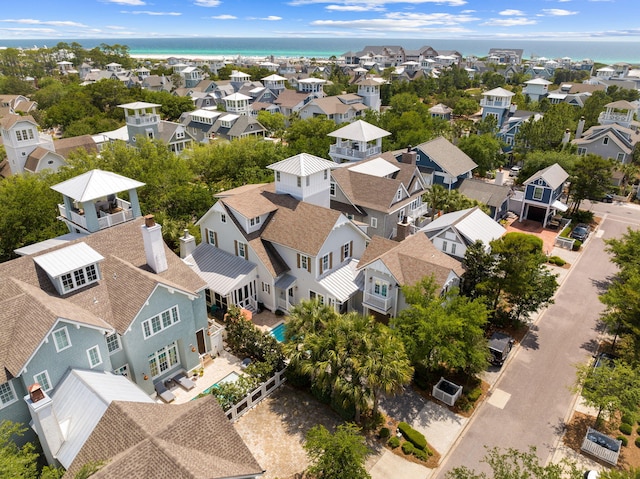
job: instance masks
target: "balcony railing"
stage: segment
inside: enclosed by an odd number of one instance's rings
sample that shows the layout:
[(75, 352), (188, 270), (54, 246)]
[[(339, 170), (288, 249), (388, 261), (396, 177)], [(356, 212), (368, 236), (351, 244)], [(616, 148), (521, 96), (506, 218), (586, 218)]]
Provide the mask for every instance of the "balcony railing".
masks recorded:
[(159, 115), (150, 114), (152, 115), (136, 116), (131, 116), (127, 117), (126, 122), (133, 125), (142, 125), (159, 123)]
[(429, 210), (429, 208), (427, 204), (422, 204), (416, 208), (409, 211), (408, 216), (412, 218), (415, 222), (415, 219), (421, 216), (427, 215)]
[(392, 304), (392, 300), (388, 297), (384, 297), (380, 296), (365, 290), (363, 303), (367, 306), (371, 307), (377, 310), (385, 313), (391, 309)]
[[(133, 211), (130, 203), (117, 197), (117, 207), (113, 209), (111, 213), (103, 211), (98, 212), (98, 223), (99, 229), (104, 229), (127, 221), (133, 219)], [(67, 210), (64, 204), (58, 204), (60, 215), (83, 229), (87, 230), (87, 222), (83, 210), (71, 210), (67, 215)]]
[(381, 147), (377, 146), (369, 148), (365, 150), (360, 150), (351, 148), (339, 147), (335, 145), (331, 145), (330, 149), (330, 153), (352, 158), (364, 159), (381, 153)]
[(480, 104), (483, 107), (493, 107), (506, 108), (510, 107), (510, 100), (493, 100), (481, 99)]
[(289, 312), (292, 310), (293, 306), (287, 299), (279, 298), (278, 297), (277, 304), (277, 308), (285, 312)]
[(604, 112), (599, 115), (599, 120), (611, 121), (616, 122), (623, 122), (630, 121), (631, 117), (631, 115), (623, 113), (610, 113)]

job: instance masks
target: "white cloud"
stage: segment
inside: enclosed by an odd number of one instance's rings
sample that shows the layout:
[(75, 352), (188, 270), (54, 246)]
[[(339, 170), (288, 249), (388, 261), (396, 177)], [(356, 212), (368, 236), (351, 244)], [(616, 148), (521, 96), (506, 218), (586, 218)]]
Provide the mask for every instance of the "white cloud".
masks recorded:
[(237, 19), (237, 17), (232, 15), (226, 14), (222, 14), (222, 15), (214, 16), (210, 17), (213, 19), (218, 20), (233, 20)]
[(385, 11), (384, 7), (380, 7), (368, 5), (330, 5), (324, 8), (329, 11), (346, 11), (359, 12), (380, 11)]
[(204, 7), (216, 7), (220, 5), (220, 0), (195, 0), (194, 5)]
[(36, 25), (45, 25), (65, 27), (87, 27), (87, 25), (71, 21), (44, 21), (32, 19), (4, 19), (0, 21), (0, 22), (9, 23), (25, 24)]
[(112, 3), (121, 5), (134, 6), (143, 6), (147, 4), (144, 1), (140, 0), (102, 0), (107, 3)]
[(553, 8), (555, 9), (545, 9), (541, 10), (547, 15), (554, 16), (565, 16), (574, 15), (578, 13), (577, 11), (571, 11), (563, 9), (557, 9)]
[(288, 5), (294, 6), (329, 3), (343, 5), (355, 5), (378, 6), (383, 6), (386, 4), (395, 4), (399, 3), (408, 4), (419, 4), (432, 3), (451, 6), (462, 6), (468, 4), (467, 0), (291, 0)]
[(498, 26), (507, 27), (528, 25), (532, 25), (537, 23), (537, 21), (533, 19), (521, 18), (510, 18), (506, 19), (490, 19), (480, 25), (485, 26)]
[(461, 24), (479, 20), (480, 19), (467, 15), (457, 15), (441, 13), (434, 13), (430, 14), (418, 13), (395, 12), (386, 14), (384, 18), (370, 19), (346, 20), (317, 20), (310, 23), (315, 26), (344, 29), (357, 31), (378, 32), (388, 31), (397, 32), (415, 31), (423, 33), (464, 33), (469, 31), (461, 26)]
[(48, 34), (53, 34), (58, 32), (54, 29), (46, 28), (20, 28), (11, 28), (0, 28), (0, 31), (5, 31), (15, 33), (27, 33)]
[(500, 12), (499, 11), (499, 15), (506, 16), (524, 16), (525, 14), (524, 12), (520, 10), (511, 9), (507, 9)]
[(282, 20), (282, 17), (270, 15), (270, 16), (265, 17), (259, 19), (261, 20), (268, 21), (277, 21)]
[(181, 16), (182, 14), (183, 13), (175, 12), (167, 12), (147, 11), (122, 11), (119, 13), (128, 14), (138, 15), (161, 16)]

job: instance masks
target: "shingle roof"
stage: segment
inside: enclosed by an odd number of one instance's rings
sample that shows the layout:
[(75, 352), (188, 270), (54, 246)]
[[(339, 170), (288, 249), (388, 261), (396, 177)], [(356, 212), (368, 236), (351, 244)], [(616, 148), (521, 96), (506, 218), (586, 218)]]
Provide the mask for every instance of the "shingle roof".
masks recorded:
[(523, 183), (527, 184), (532, 182), (541, 177), (551, 188), (556, 189), (566, 181), (569, 175), (559, 164), (555, 163), (544, 169), (539, 171), (534, 174)]
[(458, 189), (460, 193), (467, 197), (492, 207), (500, 207), (505, 200), (510, 195), (511, 189), (508, 185), (499, 185), (471, 178), (469, 178), (462, 181)]
[(461, 262), (438, 250), (424, 234), (414, 234), (399, 243), (377, 236), (373, 237), (361, 259), (357, 268), (361, 269), (378, 259), (382, 261), (400, 285), (414, 285), (426, 277), (433, 276), (437, 284), (440, 288), (444, 287), (449, 276), (452, 271), (460, 277), (463, 273)]
[(97, 153), (98, 149), (96, 144), (91, 135), (81, 135), (81, 136), (59, 139), (54, 142), (55, 152), (59, 154), (66, 159), (72, 151), (82, 149), (90, 153)]
[(426, 154), (430, 159), (436, 163), (447, 173), (454, 177), (457, 177), (473, 170), (477, 165), (472, 159), (461, 150), (443, 137), (439, 137), (421, 144), (416, 147)]
[(64, 477), (74, 477), (83, 465), (92, 462), (105, 461), (105, 466), (91, 476), (96, 479), (145, 479), (151, 477), (185, 479), (211, 479), (259, 475), (264, 472), (246, 445), (230, 423), (214, 398), (210, 395), (204, 398), (178, 405), (152, 404), (114, 401), (109, 406), (91, 435), (84, 445), (67, 471)]
[(33, 256), (25, 256), (0, 264), (0, 381), (5, 382), (7, 373), (17, 375), (27, 359), (59, 317), (96, 327), (113, 328), (123, 334), (142, 307), (155, 287), (162, 285), (195, 296), (207, 284), (165, 245), (165, 251), (167, 258), (168, 270), (158, 274), (152, 272), (147, 264), (141, 231), (145, 219), (139, 218), (42, 252), (44, 254), (82, 241), (106, 258), (100, 263), (101, 281), (61, 297), (43, 269), (37, 266)]

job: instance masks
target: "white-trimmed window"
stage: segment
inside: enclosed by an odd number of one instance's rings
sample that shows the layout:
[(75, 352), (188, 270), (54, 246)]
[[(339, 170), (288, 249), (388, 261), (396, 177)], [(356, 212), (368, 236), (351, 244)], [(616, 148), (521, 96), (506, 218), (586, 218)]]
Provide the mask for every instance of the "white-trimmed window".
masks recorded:
[(443, 252), (447, 252), (448, 244), (448, 242), (447, 241), (443, 241), (442, 244), (442, 250)]
[(241, 242), (235, 241), (235, 248), (236, 256), (242, 257), (246, 259), (248, 259), (248, 255), (247, 246), (246, 244)]
[(545, 190), (541, 187), (534, 187), (533, 198), (535, 200), (542, 200), (544, 191)]
[(221, 213), (221, 221), (222, 223), (226, 223), (227, 222), (227, 218), (225, 213)]
[(330, 256), (328, 253), (321, 258), (321, 267), (322, 271), (326, 271), (331, 268), (330, 261)]
[(120, 340), (118, 334), (114, 332), (114, 333), (110, 334), (106, 336), (106, 341), (107, 347), (109, 354), (113, 354), (121, 349), (121, 345)]
[(0, 385), (0, 409), (11, 404), (17, 400), (16, 394), (10, 381)]
[(145, 339), (150, 337), (179, 322), (180, 320), (177, 306), (173, 306), (159, 314), (142, 322), (143, 333)]
[(207, 229), (207, 237), (208, 243), (214, 246), (218, 247), (217, 242), (217, 234), (215, 231)]
[(328, 170), (324, 170), (323, 173), (323, 179), (326, 180), (328, 179)]
[(152, 378), (155, 378), (179, 364), (179, 356), (176, 343), (174, 342), (148, 356), (148, 362)]
[(351, 258), (352, 252), (352, 242), (348, 242), (350, 243), (345, 243), (342, 248), (342, 256), (343, 260), (350, 258)]
[(33, 376), (33, 378), (34, 382), (39, 384), (40, 385), (42, 390), (45, 391), (49, 391), (52, 387), (51, 382), (48, 375), (48, 372), (49, 371), (45, 370)]
[(281, 180), (280, 172), (278, 171), (276, 171), (275, 178), (277, 182), (280, 182)]
[(297, 187), (301, 187), (302, 185), (302, 181), (300, 176), (298, 176), (297, 179)]
[(617, 161), (622, 162), (624, 162), (625, 158), (625, 153), (619, 152), (617, 155)]
[(304, 255), (300, 255), (300, 266), (302, 269), (306, 269), (308, 272), (310, 269), (310, 259), (308, 256)]
[(587, 148), (583, 147), (578, 147), (577, 152), (578, 155), (586, 155), (587, 152)]
[(70, 347), (71, 347), (71, 343), (68, 332), (66, 326), (56, 330), (52, 332), (53, 336), (55, 345), (57, 352), (60, 352)]
[(609, 141), (609, 137), (604, 137), (603, 140), (603, 145), (607, 145)]
[(372, 228), (377, 228), (377, 218), (373, 217), (370, 220), (370, 224)]
[(456, 252), (456, 243), (452, 243), (451, 246), (451, 254), (455, 254)]
[(127, 377), (129, 376), (128, 365), (129, 364), (125, 364), (125, 365), (113, 370), (113, 373), (119, 375), (121, 375)]
[(95, 283), (98, 279), (98, 272), (95, 264), (90, 264), (90, 265), (62, 275), (59, 277), (62, 284), (62, 288), (64, 293), (77, 289), (87, 284)]
[(336, 196), (336, 184), (333, 182), (331, 182), (330, 185), (330, 196)]
[(270, 295), (271, 293), (270, 289), (270, 284), (265, 282), (262, 282), (262, 291)]
[(97, 345), (87, 349), (87, 355), (89, 362), (90, 367), (93, 368), (101, 364), (102, 364), (102, 360), (99, 348), (99, 346)]
[(319, 304), (324, 304), (324, 296), (315, 292), (316, 291), (309, 291), (309, 296), (310, 300), (318, 299)]
[(373, 292), (375, 295), (383, 297), (387, 297), (389, 284), (386, 282), (379, 279), (375, 279), (374, 281), (374, 285)]
[(260, 224), (260, 218), (259, 216), (250, 219), (250, 226), (254, 226)]

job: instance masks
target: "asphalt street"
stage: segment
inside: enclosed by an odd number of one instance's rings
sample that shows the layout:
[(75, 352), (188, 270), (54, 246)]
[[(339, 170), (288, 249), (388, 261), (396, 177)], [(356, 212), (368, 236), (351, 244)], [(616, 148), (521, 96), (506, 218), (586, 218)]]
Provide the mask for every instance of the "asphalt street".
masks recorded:
[(598, 328), (598, 316), (604, 308), (597, 297), (616, 270), (605, 250), (604, 239), (622, 236), (629, 226), (635, 229), (640, 227), (640, 206), (629, 204), (586, 203), (582, 208), (591, 210), (603, 219), (599, 228), (591, 234), (581, 254), (555, 296), (555, 302), (539, 316), (492, 389), (491, 394), (474, 415), (436, 472), (437, 477), (443, 478), (450, 469), (460, 466), (466, 466), (477, 471), (489, 472), (488, 466), (480, 461), (486, 454), (486, 447), (514, 448), (525, 451), (533, 445), (543, 463), (548, 460), (561, 438), (565, 421), (569, 419), (576, 395), (570, 390), (576, 378), (575, 364), (587, 362), (596, 351), (602, 332)]

